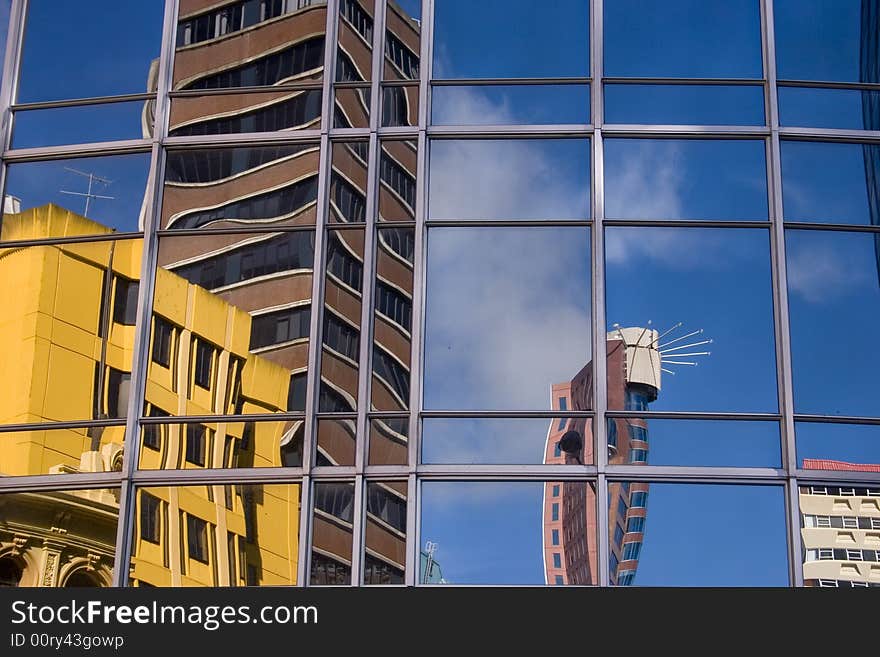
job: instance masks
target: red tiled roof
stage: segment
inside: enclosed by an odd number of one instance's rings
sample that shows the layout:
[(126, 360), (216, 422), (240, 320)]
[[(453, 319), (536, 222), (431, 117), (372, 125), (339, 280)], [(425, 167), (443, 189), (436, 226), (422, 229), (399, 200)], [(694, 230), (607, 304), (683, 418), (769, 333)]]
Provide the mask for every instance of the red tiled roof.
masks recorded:
[(880, 464), (860, 464), (834, 460), (820, 459), (803, 459), (803, 469), (816, 469), (838, 471), (880, 472)]

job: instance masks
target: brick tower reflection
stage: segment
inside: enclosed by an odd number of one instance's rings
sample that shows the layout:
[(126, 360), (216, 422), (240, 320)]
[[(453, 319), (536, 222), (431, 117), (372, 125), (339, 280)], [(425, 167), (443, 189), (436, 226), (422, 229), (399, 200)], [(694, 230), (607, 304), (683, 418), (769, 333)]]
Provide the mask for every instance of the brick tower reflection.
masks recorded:
[[(544, 484), (543, 533), (545, 583), (554, 584), (598, 585), (597, 509), (595, 491), (579, 482), (556, 482)], [(660, 340), (681, 324), (662, 335), (653, 329), (636, 327), (617, 328), (606, 335), (608, 409), (645, 412), (660, 392), (663, 367)], [(645, 529), (648, 483), (610, 482), (608, 486), (609, 504), (608, 520), (610, 583), (629, 586), (634, 580)], [(592, 419), (560, 417), (552, 420), (546, 439), (544, 464), (594, 464)], [(609, 418), (607, 428), (608, 464), (643, 464), (647, 462), (648, 446), (648, 427), (644, 418)], [(555, 411), (584, 411), (593, 409), (593, 369), (591, 361), (569, 382), (554, 385), (552, 389), (552, 406)], [(670, 341), (677, 341), (699, 333), (694, 332)]]

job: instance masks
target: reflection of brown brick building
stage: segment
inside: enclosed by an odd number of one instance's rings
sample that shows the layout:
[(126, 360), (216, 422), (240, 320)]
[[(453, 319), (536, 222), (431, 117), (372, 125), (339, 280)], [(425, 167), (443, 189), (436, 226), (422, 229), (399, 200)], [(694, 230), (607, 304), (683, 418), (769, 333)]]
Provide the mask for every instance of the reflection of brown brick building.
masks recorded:
[[(376, 273), (364, 272), (367, 212), (368, 141), (360, 140), (332, 142), (325, 253), (316, 255), (314, 226), (318, 215), (319, 143), (308, 139), (289, 144), (168, 150), (160, 227), (159, 266), (173, 272), (252, 315), (251, 352), (290, 371), (287, 411), (304, 412), (315, 255), (325, 258), (321, 326), (319, 413), (347, 414), (318, 420), (315, 465), (353, 465), (358, 404), (360, 349), (363, 294), (373, 289), (371, 410), (408, 412), (409, 402), (414, 232), (408, 225), (379, 228), (374, 240)], [(173, 75), (169, 135), (182, 136), (287, 130), (294, 141), (298, 130), (320, 128), (327, 3), (315, 0), (212, 2), (205, 0), (181, 0)], [(341, 0), (337, 27), (333, 127), (368, 127), (373, 35), (373, 2)], [(350, 580), (353, 487), (350, 483), (316, 484), (312, 571), (312, 583), (344, 583)], [(375, 583), (403, 582), (405, 525), (393, 520), (402, 503), (405, 510), (406, 485), (369, 483), (366, 576)], [(381, 141), (377, 212), (379, 221), (415, 222), (416, 141), (412, 140)], [(390, 3), (384, 74), (387, 80), (409, 80), (418, 78), (419, 25)], [(406, 432), (393, 417), (370, 422), (371, 462), (406, 463)], [(381, 103), (384, 112), (403, 113), (403, 126), (417, 121), (417, 92), (402, 88), (385, 94), (395, 102)], [(302, 453), (302, 424), (293, 422), (297, 432), (286, 445), (285, 464), (294, 465)], [(197, 236), (172, 232), (201, 231)]]
[[(545, 582), (552, 585), (570, 584), (596, 585), (598, 581), (597, 513), (595, 491), (579, 482), (549, 482), (545, 484), (543, 533)], [(656, 351), (657, 332), (638, 328), (626, 328), (609, 333), (606, 342), (607, 351), (608, 409), (633, 411), (647, 410), (647, 405), (656, 398), (659, 387), (659, 355)], [(629, 585), (634, 578), (644, 533), (648, 484), (611, 481), (608, 485), (609, 505), (609, 569), (611, 584)], [(594, 464), (592, 420), (582, 418), (556, 418), (551, 421), (545, 447), (545, 464)], [(613, 418), (608, 420), (608, 464), (647, 463), (647, 423), (639, 418)], [(583, 411), (592, 409), (593, 370), (589, 362), (570, 382), (552, 386), (552, 408), (557, 411)], [(577, 432), (580, 448), (563, 450), (560, 441), (568, 432)]]

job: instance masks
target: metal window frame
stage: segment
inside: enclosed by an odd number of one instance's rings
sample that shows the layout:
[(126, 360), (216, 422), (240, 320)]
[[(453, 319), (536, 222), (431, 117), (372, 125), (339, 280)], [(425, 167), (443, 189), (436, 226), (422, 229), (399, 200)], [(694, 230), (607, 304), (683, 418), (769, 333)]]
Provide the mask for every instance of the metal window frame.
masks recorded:
[[(369, 128), (333, 128), (334, 90), (352, 86), (334, 82), (339, 0), (328, 0), (323, 79), (311, 87), (322, 89), (321, 127), (290, 132), (168, 137), (171, 98), (192, 95), (171, 90), (179, 0), (165, 0), (157, 92), (16, 104), (28, 0), (12, 0), (0, 98), (0, 185), (4, 190), (8, 165), (78, 157), (150, 152), (148, 212), (143, 232), (4, 242), (1, 247), (19, 247), (143, 238), (144, 246), (130, 398), (126, 419), (0, 425), (0, 435), (20, 430), (125, 425), (127, 448), (124, 452), (122, 472), (0, 477), (0, 492), (118, 488), (121, 494), (113, 585), (127, 586), (137, 488), (145, 486), (294, 483), (301, 485), (298, 586), (309, 585), (314, 483), (320, 481), (349, 481), (355, 489), (351, 586), (363, 584), (367, 482), (407, 481), (406, 586), (419, 586), (422, 483), (436, 481), (584, 481), (595, 485), (597, 506), (598, 585), (609, 586), (608, 485), (614, 481), (775, 486), (784, 492), (789, 578), (791, 586), (804, 585), (799, 486), (817, 484), (880, 486), (880, 473), (802, 469), (796, 459), (795, 422), (880, 425), (880, 418), (799, 414), (794, 411), (785, 248), (786, 230), (878, 232), (878, 227), (825, 223), (785, 222), (782, 210), (781, 140), (801, 140), (840, 143), (880, 143), (880, 131), (785, 127), (779, 124), (778, 87), (880, 90), (880, 85), (823, 81), (777, 80), (773, 0), (760, 0), (762, 79), (603, 77), (603, 0), (590, 1), (590, 77), (538, 78), (432, 79), (433, 58), (434, 0), (422, 0), (419, 80), (383, 80), (386, 2), (377, 0), (373, 28), (372, 79), (365, 84), (371, 91)], [(159, 238), (204, 233), (158, 229), (166, 151), (174, 149), (272, 145), (309, 142), (320, 148), (316, 225), (289, 229), (315, 231), (315, 260), (311, 306), (323, 309), (332, 143), (359, 138), (369, 142), (366, 222), (351, 226), (365, 231), (357, 413), (318, 413), (322, 313), (311, 314), (305, 413), (147, 418), (142, 415), (149, 355), (151, 311)], [(607, 400), (605, 351), (605, 228), (619, 226), (765, 229), (769, 237), (778, 405), (778, 413), (632, 412), (609, 410)], [(466, 411), (423, 408), (427, 230), (436, 227), (479, 227), (585, 226), (590, 230), (592, 351), (594, 355), (594, 408), (588, 411)], [(768, 221), (608, 220), (604, 216), (604, 138), (761, 139), (766, 145)], [(591, 218), (577, 221), (433, 221), (428, 219), (430, 143), (435, 139), (527, 139), (531, 138), (589, 139), (591, 152)], [(780, 429), (782, 464), (777, 468), (609, 465), (606, 446), (607, 418), (629, 418), (776, 422)], [(584, 417), (593, 419), (594, 465), (480, 465), (424, 464), (420, 461), (423, 418), (527, 418)], [(139, 433), (142, 425), (221, 421), (280, 421), (305, 420), (302, 467), (145, 471), (137, 468)], [(399, 225), (414, 229), (413, 304), (409, 410), (374, 413), (370, 402), (377, 229)], [(635, 84), (761, 86), (764, 91), (764, 126), (605, 124), (604, 119), (604, 84)], [(431, 125), (431, 95), (434, 86), (586, 85), (590, 88), (590, 124), (535, 125)], [(148, 100), (156, 98), (156, 123), (152, 138), (13, 149), (11, 143), (15, 112)], [(381, 143), (391, 138), (417, 142), (415, 222), (377, 222)], [(315, 467), (314, 461), (317, 419), (355, 418), (357, 429), (355, 466)], [(369, 422), (379, 417), (407, 418), (409, 431), (407, 464), (378, 466), (368, 464)], [(381, 127), (382, 87), (389, 85), (419, 87), (418, 125), (399, 127)], [(265, 232), (249, 227), (221, 232)], [(260, 92), (244, 88), (223, 93)]]

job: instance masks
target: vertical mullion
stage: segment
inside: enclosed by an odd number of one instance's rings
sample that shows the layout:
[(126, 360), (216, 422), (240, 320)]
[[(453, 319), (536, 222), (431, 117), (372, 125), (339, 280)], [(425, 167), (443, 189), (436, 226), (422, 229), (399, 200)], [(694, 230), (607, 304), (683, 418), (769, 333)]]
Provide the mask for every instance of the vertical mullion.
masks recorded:
[(771, 132), (770, 155), (768, 163), (768, 173), (772, 198), (771, 209), (772, 232), (771, 246), (778, 361), (778, 370), (781, 374), (779, 385), (783, 465), (789, 478), (787, 501), (787, 518), (790, 582), (796, 586), (803, 586), (803, 575), (801, 557), (800, 517), (795, 474), (797, 470), (797, 460), (794, 415), (794, 400), (791, 362), (790, 323), (787, 292), (787, 280), (784, 219), (782, 199), (781, 158), (775, 46), (775, 30), (772, 0), (762, 0), (762, 21), (769, 114), (768, 119)]
[(337, 0), (327, 0), (325, 32), (324, 73), (322, 87), (322, 113), (314, 255), (310, 326), (302, 465), (304, 474), (301, 488), (299, 542), (299, 567), (297, 571), (297, 585), (306, 587), (310, 580), (311, 526), (313, 487), (310, 476), (314, 463), (313, 455), (316, 429), (316, 414), (320, 388), (320, 359), (322, 347), (322, 329), (325, 258), (325, 227), (329, 210), (329, 182), (332, 152), (329, 137), (334, 105), (332, 81), (335, 73), (336, 33), (339, 12)]
[[(4, 154), (10, 149), (14, 116), (10, 108), (14, 101), (17, 90), (23, 40), (27, 10), (27, 0), (12, 0), (9, 19), (6, 49), (4, 54), (2, 86), (0, 84), (0, 149)], [(7, 166), (4, 160), (0, 165), (0, 189), (3, 193), (3, 198), (5, 203)]]
[(414, 537), (418, 520), (415, 503), (417, 483), (415, 473), (411, 472), (408, 476), (407, 481), (407, 509), (406, 530), (405, 539), (407, 544), (405, 551), (405, 569), (404, 584), (408, 586), (415, 585), (419, 570), (419, 566), (418, 555), (413, 555), (411, 547), (412, 544), (411, 537)]
[(165, 152), (162, 146), (167, 131), (169, 107), (167, 94), (171, 87), (178, 0), (166, 0), (164, 11), (157, 86), (150, 171), (145, 192), (150, 198), (144, 218), (142, 246), (142, 263), (138, 294), (138, 305), (133, 354), (131, 381), (124, 442), (122, 472), (124, 479), (120, 493), (116, 548), (116, 564), (113, 575), (113, 586), (125, 586), (128, 582), (128, 565), (132, 551), (135, 506), (134, 497), (136, 490), (130, 482), (138, 466), (139, 443), (139, 419), (143, 411), (149, 363), (148, 357), (151, 331), (152, 309), (159, 243), (157, 231), (162, 205)]
[[(310, 580), (311, 528), (312, 511), (311, 506), (313, 481), (309, 475), (305, 474), (302, 479), (301, 486), (298, 551), (297, 586), (304, 587), (308, 585)], [(310, 471), (304, 467), (304, 472)]]
[(406, 538), (406, 548), (407, 562), (405, 583), (409, 586), (418, 586), (420, 564), (420, 500), (421, 486), (415, 474), (420, 457), (421, 419), (423, 376), (423, 332), (425, 312), (425, 272), (426, 242), (425, 220), (427, 212), (428, 152), (427, 128), (430, 102), (430, 80), (432, 76), (433, 25), (434, 5), (433, 0), (421, 0), (421, 21), (419, 101), (419, 120), (417, 146), (416, 196), (413, 265), (413, 305), (411, 335), (410, 372), (409, 428), (408, 433), (408, 464), (410, 471), (408, 486), (408, 524)]
[(365, 480), (363, 474), (357, 474), (354, 484), (354, 503), (352, 547), (351, 574), (351, 578), (350, 582), (352, 586), (359, 586), (362, 582), (362, 546), (364, 531), (364, 527), (366, 516), (365, 510), (366, 504), (364, 491), (365, 489)]
[(0, 85), (0, 109), (2, 109), (2, 149), (4, 153), (10, 148), (13, 118), (10, 107), (14, 103), (19, 81), (21, 57), (24, 39), (24, 33), (27, 11), (27, 0), (12, 0), (12, 4), (10, 9), (6, 48), (4, 55), (2, 87)]
[(592, 314), (592, 345), (594, 417), (593, 423), (594, 451), (596, 464), (599, 475), (596, 488), (597, 516), (597, 560), (598, 584), (605, 587), (610, 583), (609, 564), (607, 482), (604, 475), (607, 465), (607, 431), (605, 415), (607, 407), (605, 308), (604, 229), (604, 162), (602, 128), (604, 123), (602, 78), (603, 72), (603, 0), (593, 0), (591, 11), (591, 69), (592, 73), (591, 98), (591, 121), (594, 126), (592, 141), (592, 174), (593, 224), (591, 232)]

